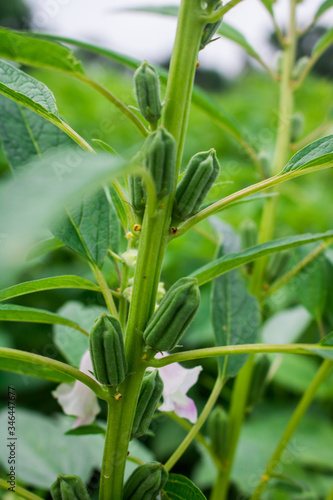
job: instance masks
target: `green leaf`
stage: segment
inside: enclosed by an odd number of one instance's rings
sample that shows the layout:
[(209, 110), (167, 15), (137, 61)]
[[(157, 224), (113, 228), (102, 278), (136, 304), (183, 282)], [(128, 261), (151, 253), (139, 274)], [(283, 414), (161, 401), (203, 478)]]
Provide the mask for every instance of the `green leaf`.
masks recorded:
[(45, 240), (43, 240), (39, 242), (30, 249), (27, 255), (27, 261), (32, 260), (40, 257), (53, 251), (63, 247), (65, 246), (65, 244), (59, 240), (53, 237)]
[(312, 55), (318, 56), (319, 55), (323, 54), (333, 43), (333, 28), (330, 28), (332, 29), (327, 30), (322, 37), (318, 40), (313, 48)]
[(233, 27), (223, 21), (217, 32), (220, 35), (236, 43), (246, 50), (247, 53), (257, 60), (261, 60), (259, 55), (247, 41), (243, 34)]
[[(217, 346), (224, 346), (256, 343), (260, 321), (260, 311), (258, 300), (247, 291), (244, 281), (238, 275), (237, 271), (232, 271), (221, 276), (214, 280), (212, 294), (212, 318), (216, 341)], [(236, 375), (246, 361), (248, 355), (241, 355), (239, 356), (228, 356), (219, 358), (220, 366), (226, 377), (232, 377)], [(217, 256), (225, 255), (222, 246)]]
[(333, 235), (333, 230), (324, 233), (300, 235), (283, 238), (258, 245), (247, 249), (241, 252), (227, 255), (220, 258), (192, 273), (191, 276), (197, 278), (200, 285), (210, 281), (225, 273), (238, 267), (253, 261), (261, 257), (287, 249), (296, 247), (324, 239), (331, 238)]
[[(89, 347), (89, 341), (88, 337), (84, 336), (79, 332), (68, 326), (58, 324), (54, 326), (54, 342), (63, 356), (65, 360), (74, 366), (79, 367), (80, 363), (82, 357)], [(79, 323), (87, 332), (91, 331), (94, 321), (103, 313), (107, 312), (104, 307), (92, 305), (90, 306), (83, 305), (82, 303), (74, 301), (67, 301), (57, 312), (60, 316), (68, 318), (75, 323)]]
[(186, 477), (178, 474), (169, 474), (169, 478), (163, 490), (162, 489), (165, 500), (206, 500), (206, 498), (196, 485)]
[(273, 10), (273, 6), (274, 0), (261, 0), (261, 2), (269, 12), (272, 16), (274, 14)]
[[(65, 436), (66, 432), (73, 422), (71, 417), (59, 415), (54, 418), (34, 412), (16, 408), (17, 423), (21, 423), (17, 427), (17, 434), (20, 450), (17, 456), (17, 479), (27, 485), (48, 490), (59, 474), (77, 475), (87, 484), (94, 469), (100, 469), (103, 452), (104, 440), (101, 435), (85, 436)], [(7, 448), (2, 446), (0, 452), (1, 465), (7, 470)], [(0, 423), (2, 429), (7, 427), (7, 409), (0, 412)]]
[(36, 156), (40, 155), (52, 148), (56, 148), (73, 144), (73, 141), (61, 130), (56, 126), (30, 110), (0, 94), (0, 115), (2, 119), (0, 122), (0, 136), (6, 156), (14, 172), (20, 172), (25, 168), (25, 164)]
[(112, 242), (117, 247), (119, 243), (119, 226), (117, 217), (111, 199), (108, 199), (106, 191), (102, 189), (97, 192), (83, 197), (80, 203), (68, 207), (63, 217), (61, 217), (52, 225), (51, 230), (55, 237), (86, 259), (96, 263), (100, 268), (103, 266), (108, 250), (112, 246)]
[(41, 82), (28, 75), (17, 68), (4, 61), (0, 61), (0, 93), (20, 104), (28, 108), (47, 119), (51, 120), (55, 123), (61, 122), (58, 113), (54, 97), (50, 90)]
[(27, 294), (37, 292), (62, 288), (81, 289), (95, 291), (100, 291), (99, 287), (93, 283), (85, 279), (72, 275), (66, 275), (64, 276), (60, 276), (48, 278), (27, 282), (21, 283), (0, 291), (0, 301)]
[(0, 321), (30, 322), (36, 323), (55, 324), (59, 324), (69, 326), (87, 335), (87, 332), (83, 329), (77, 324), (70, 320), (62, 317), (50, 312), (44, 310), (11, 304), (0, 304)]
[[(121, 224), (125, 231), (127, 230), (128, 226), (128, 220), (127, 215), (122, 202), (118, 194), (112, 185), (109, 190), (112, 202), (117, 214), (118, 219), (121, 223)], [(119, 251), (115, 250), (113, 250), (117, 253)], [(126, 199), (125, 204), (127, 201)], [(120, 227), (119, 230), (120, 232)]]
[(74, 435), (78, 436), (81, 435), (85, 435), (100, 434), (105, 435), (106, 431), (104, 428), (96, 424), (89, 424), (91, 425), (86, 425), (71, 429), (64, 434), (67, 435)]
[(333, 7), (333, 0), (325, 0), (318, 9), (315, 15), (315, 20), (317, 20), (329, 9)]
[(12, 60), (22, 64), (29, 65), (72, 73), (85, 74), (81, 62), (76, 59), (72, 51), (68, 48), (61, 44), (45, 40), (32, 36), (27, 33), (23, 33), (0, 27), (0, 57)]
[(104, 400), (105, 396), (104, 391), (100, 385), (92, 378), (81, 371), (71, 366), (53, 359), (23, 351), (15, 349), (0, 347), (0, 369), (3, 369), (33, 377), (44, 378), (58, 382), (72, 382), (77, 380), (86, 385), (100, 397)]
[[(318, 347), (318, 349), (315, 348), (311, 350), (316, 353), (318, 355), (326, 359), (330, 359), (333, 360), (333, 349), (320, 349), (320, 347)], [(328, 334), (330, 335), (325, 336), (322, 340), (318, 345), (318, 346), (331, 347), (333, 346), (333, 333)]]
[[(325, 306), (327, 294), (327, 278), (326, 259), (321, 255), (320, 255), (304, 268), (293, 278), (289, 284), (296, 296), (298, 300), (310, 313), (318, 322), (321, 319)], [(304, 249), (298, 249), (296, 254), (297, 256), (297, 261), (301, 261), (309, 252), (308, 248), (306, 252)], [(314, 246), (310, 249), (313, 250)]]
[(282, 174), (319, 166), (333, 166), (333, 134), (313, 142), (300, 150), (293, 156), (284, 168), (281, 173)]
[(32, 162), (27, 167), (26, 172), (22, 173), (17, 179), (5, 180), (0, 185), (0, 223), (2, 238), (0, 249), (0, 262), (6, 262), (6, 267), (0, 276), (0, 281), (7, 279), (11, 272), (24, 264), (26, 253), (40, 235), (40, 229), (48, 225), (60, 208), (73, 203), (87, 193), (96, 191), (103, 184), (110, 181), (117, 175), (126, 175), (131, 169), (130, 165), (125, 165), (123, 161), (106, 153), (92, 154), (72, 148), (61, 152), (46, 154), (42, 158)]
[(34, 377), (59, 383), (72, 383), (75, 379), (67, 374), (56, 370), (52, 366), (36, 364), (34, 360), (20, 360), (9, 358), (2, 358), (2, 353), (0, 348), (0, 370), (3, 370), (11, 372), (18, 373), (30, 377)]

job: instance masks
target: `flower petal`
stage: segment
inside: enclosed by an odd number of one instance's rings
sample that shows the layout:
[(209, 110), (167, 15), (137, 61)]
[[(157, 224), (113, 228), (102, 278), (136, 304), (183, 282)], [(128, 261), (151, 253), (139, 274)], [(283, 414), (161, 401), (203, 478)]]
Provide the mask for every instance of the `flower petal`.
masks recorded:
[[(93, 391), (84, 384), (78, 381), (73, 384), (60, 384), (55, 391), (51, 394), (57, 399), (65, 414), (78, 417), (71, 428), (74, 428), (92, 423), (95, 419), (96, 415), (101, 411), (97, 401), (97, 398)], [(80, 371), (91, 376), (92, 366), (89, 350), (83, 355), (80, 365)]]

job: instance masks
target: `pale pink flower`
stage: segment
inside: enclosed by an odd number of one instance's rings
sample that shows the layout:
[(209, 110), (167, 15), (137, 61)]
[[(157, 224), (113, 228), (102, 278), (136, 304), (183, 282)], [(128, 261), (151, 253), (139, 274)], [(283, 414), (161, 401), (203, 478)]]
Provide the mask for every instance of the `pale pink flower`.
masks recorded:
[[(187, 392), (197, 381), (202, 368), (201, 366), (195, 367), (191, 369), (186, 369), (178, 363), (174, 363), (158, 369), (160, 376), (164, 384), (163, 395), (163, 404), (159, 407), (159, 411), (174, 412), (180, 417), (188, 419), (191, 423), (195, 423), (197, 419), (197, 410), (194, 401), (187, 396)], [(167, 353), (156, 354), (157, 359), (167, 355)]]
[[(95, 419), (96, 415), (101, 411), (95, 393), (83, 383), (77, 381), (73, 384), (68, 384), (64, 383), (59, 385), (56, 390), (51, 393), (55, 397), (62, 408), (65, 414), (78, 417), (73, 424), (72, 428), (91, 424)], [(81, 360), (79, 369), (84, 373), (94, 378), (91, 373), (93, 369), (89, 350), (87, 350)]]

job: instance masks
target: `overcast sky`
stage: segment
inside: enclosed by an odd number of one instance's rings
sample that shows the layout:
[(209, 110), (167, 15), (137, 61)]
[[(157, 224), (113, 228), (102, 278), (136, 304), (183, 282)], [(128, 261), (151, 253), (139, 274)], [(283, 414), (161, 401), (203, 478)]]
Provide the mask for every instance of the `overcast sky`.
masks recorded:
[[(179, 5), (179, 0), (97, 0), (93, 2), (89, 0), (26, 0), (33, 12), (33, 26), (35, 30), (45, 31), (94, 43), (140, 59), (156, 63), (167, 59), (170, 55), (176, 27), (176, 20), (168, 17), (138, 13), (119, 12), (119, 8), (148, 5)], [(266, 61), (272, 64), (272, 52), (265, 41), (272, 28), (271, 18), (259, 0), (245, 0), (225, 15), (225, 20), (243, 33), (247, 39)], [(206, 47), (200, 55), (200, 62), (202, 67), (218, 69), (227, 76), (235, 76), (243, 67), (245, 56), (243, 50), (233, 43), (223, 38)], [(304, 0), (298, 7), (298, 21), (300, 26), (306, 25), (323, 0)], [(274, 8), (280, 26), (286, 26), (289, 0), (277, 0)], [(333, 7), (321, 18), (321, 24), (333, 27)]]

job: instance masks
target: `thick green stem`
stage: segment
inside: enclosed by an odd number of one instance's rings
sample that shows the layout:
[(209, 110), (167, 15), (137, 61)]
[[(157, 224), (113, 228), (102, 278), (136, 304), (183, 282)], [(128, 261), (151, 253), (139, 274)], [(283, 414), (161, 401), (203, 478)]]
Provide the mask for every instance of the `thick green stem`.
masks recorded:
[[(112, 426), (112, 430), (108, 430), (106, 439), (100, 495), (101, 500), (122, 499), (124, 470), (131, 430), (140, 388), (146, 365), (142, 361), (143, 347), (142, 333), (150, 316), (154, 312), (158, 284), (165, 252), (169, 237), (169, 230), (173, 198), (172, 193), (162, 201), (154, 212), (148, 206), (145, 212), (141, 231), (132, 297), (129, 312), (125, 341), (125, 349), (130, 373), (119, 388), (123, 398), (114, 405), (109, 407), (110, 414), (108, 427)], [(204, 21), (200, 20), (201, 6), (200, 0), (182, 0), (174, 49), (172, 56), (166, 94), (166, 104), (164, 108), (162, 120), (163, 124), (176, 139), (177, 147), (177, 172), (181, 161), (192, 91), (197, 54), (200, 42)]]
[(213, 389), (207, 402), (198, 419), (182, 442), (165, 464), (165, 468), (168, 470), (172, 469), (175, 464), (186, 450), (198, 433), (208, 417), (216, 402), (220, 394), (223, 387), (224, 382), (224, 378), (221, 373), (217, 379)]
[[(296, 6), (297, 0), (290, 0), (290, 21), (288, 35), (285, 41), (285, 47), (283, 61), (282, 74), (280, 84), (280, 100), (278, 120), (278, 130), (272, 174), (277, 175), (288, 161), (290, 153), (291, 133), (291, 124), (293, 109), (293, 97), (292, 76), (295, 60), (297, 36), (296, 15)], [(260, 228), (259, 232), (258, 243), (262, 243), (269, 240), (273, 237), (276, 212), (277, 208), (277, 197), (266, 199)], [(250, 287), (251, 292), (258, 297), (261, 297), (264, 275), (268, 260), (268, 258), (258, 259), (254, 266)]]
[(303, 417), (313, 400), (319, 388), (326, 378), (332, 368), (332, 361), (326, 360), (322, 364), (315, 377), (301, 399), (290, 420), (273, 454), (260, 481), (251, 498), (251, 500), (259, 500), (262, 494), (266, 488), (267, 484), (280, 461), (282, 454)]

